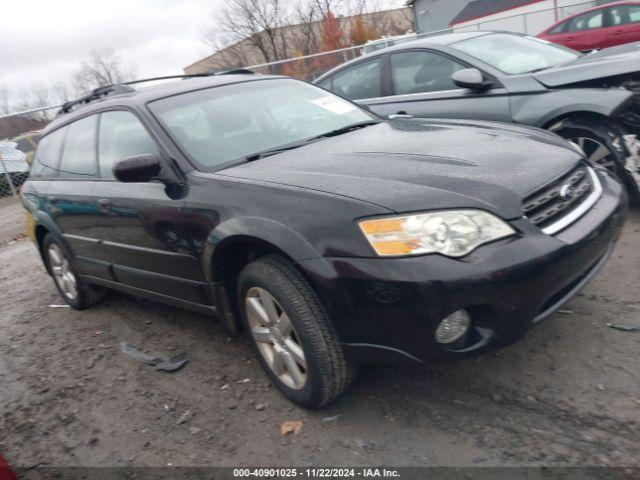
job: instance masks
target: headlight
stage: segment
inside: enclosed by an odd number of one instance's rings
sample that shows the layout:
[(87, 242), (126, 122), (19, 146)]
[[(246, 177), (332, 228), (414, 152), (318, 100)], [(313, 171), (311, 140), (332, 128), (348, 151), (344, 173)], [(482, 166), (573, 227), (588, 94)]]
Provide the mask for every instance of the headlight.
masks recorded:
[(453, 210), (362, 221), (358, 224), (378, 256), (400, 256), (438, 253), (452, 257), (464, 256), (483, 244), (513, 235), (515, 231), (511, 226), (492, 214), (479, 210)]

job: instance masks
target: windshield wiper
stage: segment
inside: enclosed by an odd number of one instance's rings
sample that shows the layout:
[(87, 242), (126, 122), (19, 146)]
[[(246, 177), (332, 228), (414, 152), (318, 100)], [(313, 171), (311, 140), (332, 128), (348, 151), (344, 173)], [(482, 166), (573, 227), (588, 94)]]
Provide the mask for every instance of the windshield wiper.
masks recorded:
[(315, 136), (302, 141), (263, 151), (248, 155), (244, 158), (248, 162), (257, 160), (301, 147), (318, 140), (329, 137), (340, 135), (351, 131), (380, 123), (380, 121), (366, 121), (362, 122), (356, 123)]
[(258, 160), (263, 158), (297, 148), (302, 147), (310, 142), (306, 140), (293, 144), (287, 145), (280, 147), (259, 152), (246, 156), (245, 159), (248, 162)]
[(369, 126), (374, 125), (381, 123), (380, 121), (370, 120), (356, 123), (337, 129), (327, 132), (317, 136), (312, 138), (316, 139), (319, 138), (324, 138), (336, 136)]

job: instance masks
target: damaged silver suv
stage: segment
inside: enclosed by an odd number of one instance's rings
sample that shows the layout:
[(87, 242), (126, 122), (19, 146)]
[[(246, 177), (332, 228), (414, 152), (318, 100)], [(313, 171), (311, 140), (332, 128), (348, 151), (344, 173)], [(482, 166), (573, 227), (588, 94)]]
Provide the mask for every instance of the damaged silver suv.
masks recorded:
[(483, 31), (432, 36), (384, 49), (342, 65), (320, 77), (315, 84), (365, 105), (380, 115), (451, 118), (513, 122), (550, 130), (578, 145), (590, 160), (607, 168), (622, 180), (633, 200), (640, 202), (640, 160), (638, 155), (640, 126), (640, 52), (636, 43), (585, 54), (539, 39), (518, 34)]

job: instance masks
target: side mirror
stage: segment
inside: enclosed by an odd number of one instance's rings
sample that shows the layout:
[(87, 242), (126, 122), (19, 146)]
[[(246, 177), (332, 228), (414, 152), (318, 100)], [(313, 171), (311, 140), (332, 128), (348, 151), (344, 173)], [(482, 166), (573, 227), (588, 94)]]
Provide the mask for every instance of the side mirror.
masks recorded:
[(160, 159), (154, 155), (138, 155), (123, 159), (115, 164), (113, 168), (113, 172), (114, 176), (118, 181), (127, 183), (144, 182), (149, 182), (160, 175), (162, 168)]
[(451, 78), (456, 85), (460, 87), (475, 90), (483, 90), (489, 88), (494, 83), (490, 80), (485, 79), (481, 71), (475, 68), (469, 68), (460, 70), (454, 73)]

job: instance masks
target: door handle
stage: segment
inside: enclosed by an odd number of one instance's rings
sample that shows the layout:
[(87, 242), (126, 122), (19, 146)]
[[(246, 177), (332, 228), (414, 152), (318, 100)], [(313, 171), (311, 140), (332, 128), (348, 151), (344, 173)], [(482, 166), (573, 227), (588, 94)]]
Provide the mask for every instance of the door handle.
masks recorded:
[(413, 118), (413, 115), (407, 114), (407, 112), (405, 111), (399, 111), (395, 114), (391, 114), (386, 117), (390, 119), (403, 118)]
[(55, 203), (59, 200), (58, 199), (56, 196), (52, 195), (48, 195), (47, 198), (50, 203)]
[(108, 199), (106, 199), (102, 198), (104, 199), (99, 199), (98, 202), (99, 205), (101, 210), (107, 210), (111, 205), (111, 201)]

